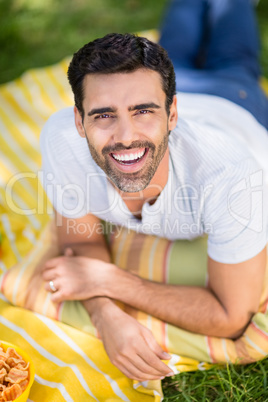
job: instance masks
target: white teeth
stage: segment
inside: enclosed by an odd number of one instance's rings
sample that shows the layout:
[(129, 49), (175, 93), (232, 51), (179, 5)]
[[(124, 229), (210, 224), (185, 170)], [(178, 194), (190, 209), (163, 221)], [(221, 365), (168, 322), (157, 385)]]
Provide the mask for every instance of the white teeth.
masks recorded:
[(114, 158), (115, 159), (119, 161), (130, 161), (138, 159), (142, 157), (145, 153), (145, 148), (144, 150), (136, 153), (126, 154), (124, 155), (123, 153), (122, 155), (118, 154), (112, 154)]

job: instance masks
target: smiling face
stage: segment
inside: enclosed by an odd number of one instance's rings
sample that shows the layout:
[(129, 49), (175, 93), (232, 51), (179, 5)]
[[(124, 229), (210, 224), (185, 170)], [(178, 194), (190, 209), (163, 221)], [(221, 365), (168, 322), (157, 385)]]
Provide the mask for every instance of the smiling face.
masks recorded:
[(161, 74), (148, 69), (140, 69), (134, 72), (128, 73), (100, 74), (91, 74), (86, 76), (84, 82), (84, 99), (83, 103), (84, 113), (84, 121), (75, 107), (75, 118), (76, 126), (80, 135), (87, 138), (88, 145), (93, 159), (120, 190), (131, 193), (140, 191), (147, 187), (156, 173), (161, 167), (161, 162), (167, 151), (169, 131), (175, 128), (177, 119), (176, 97), (175, 97), (168, 116), (165, 105), (166, 95), (162, 87)]

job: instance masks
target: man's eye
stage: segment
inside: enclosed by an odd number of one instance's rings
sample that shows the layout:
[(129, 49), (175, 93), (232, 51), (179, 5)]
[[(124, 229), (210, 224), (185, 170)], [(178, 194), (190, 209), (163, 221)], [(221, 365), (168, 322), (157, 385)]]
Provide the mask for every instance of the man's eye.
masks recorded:
[(142, 109), (143, 110), (139, 110), (138, 113), (139, 114), (148, 114), (152, 112), (150, 110)]
[(98, 115), (94, 118), (97, 119), (105, 119), (113, 116), (109, 115), (110, 114), (100, 114), (102, 115)]

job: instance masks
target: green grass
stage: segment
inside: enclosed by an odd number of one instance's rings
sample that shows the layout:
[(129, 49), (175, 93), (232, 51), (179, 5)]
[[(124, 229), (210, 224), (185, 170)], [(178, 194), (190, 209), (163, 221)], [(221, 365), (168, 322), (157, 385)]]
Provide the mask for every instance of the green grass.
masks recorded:
[[(1, 50), (0, 63), (0, 83), (12, 80), (28, 69), (52, 64), (73, 53), (85, 43), (109, 32), (134, 32), (158, 27), (161, 20), (161, 15), (167, 0), (21, 0), (0, 0), (0, 46)], [(268, 401), (267, 375), (268, 371), (268, 359), (260, 362), (245, 366), (235, 366), (231, 365), (226, 368), (216, 368), (202, 372), (183, 373), (163, 381), (163, 388), (165, 396), (164, 402), (187, 401)], [(261, 0), (257, 10), (260, 25), (263, 48), (261, 58), (264, 74), (268, 78), (268, 0)]]
[(260, 30), (261, 38), (262, 51), (260, 61), (261, 59), (261, 64), (263, 69), (263, 73), (268, 79), (268, 1), (266, 0), (261, 0), (258, 7), (257, 8), (258, 14), (258, 18)]
[(164, 0), (51, 0), (0, 0), (0, 47), (1, 51), (0, 62), (0, 83), (14, 79), (29, 68), (46, 66), (55, 63), (67, 56), (71, 55), (87, 42), (110, 32), (133, 32), (158, 27), (164, 4)]
[[(159, 27), (163, 10), (167, 1), (163, 0), (28, 0), (0, 0), (0, 47), (1, 51), (0, 62), (0, 83), (12, 80), (20, 75), (29, 68), (40, 67), (52, 64), (57, 62), (66, 56), (72, 54), (84, 44), (93, 39), (110, 32), (132, 32)], [(264, 69), (264, 73), (268, 78), (268, 0), (261, 0), (258, 8), (258, 12), (262, 34), (263, 49), (261, 61)]]
[(246, 401), (263, 402), (268, 401), (267, 375), (268, 371), (268, 360), (264, 360), (259, 362), (244, 366), (229, 365), (225, 368), (214, 368), (207, 371), (201, 371), (189, 373), (182, 373), (171, 378), (163, 380), (163, 390), (165, 395), (164, 402), (192, 401), (201, 402), (214, 401), (219, 402), (223, 401), (238, 402)]

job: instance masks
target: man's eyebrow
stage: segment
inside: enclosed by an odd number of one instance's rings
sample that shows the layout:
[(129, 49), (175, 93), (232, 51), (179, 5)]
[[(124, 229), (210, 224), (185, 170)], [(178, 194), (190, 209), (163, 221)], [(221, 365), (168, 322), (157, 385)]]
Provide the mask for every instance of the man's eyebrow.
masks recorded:
[(108, 107), (105, 107), (101, 108), (96, 108), (89, 111), (87, 115), (90, 116), (94, 115), (95, 114), (101, 114), (111, 112), (116, 112), (116, 108)]
[[(151, 103), (144, 103), (132, 106), (131, 106), (127, 109), (130, 111), (146, 109), (158, 109), (161, 107), (153, 102), (149, 102)], [(116, 108), (110, 107), (104, 107), (102, 108), (96, 108), (89, 111), (87, 115), (90, 116), (97, 114), (109, 113), (114, 113), (118, 110)]]
[(140, 104), (133, 106), (129, 107), (128, 110), (130, 111), (146, 109), (157, 109), (161, 108), (161, 107), (153, 102), (149, 103), (146, 103)]

